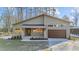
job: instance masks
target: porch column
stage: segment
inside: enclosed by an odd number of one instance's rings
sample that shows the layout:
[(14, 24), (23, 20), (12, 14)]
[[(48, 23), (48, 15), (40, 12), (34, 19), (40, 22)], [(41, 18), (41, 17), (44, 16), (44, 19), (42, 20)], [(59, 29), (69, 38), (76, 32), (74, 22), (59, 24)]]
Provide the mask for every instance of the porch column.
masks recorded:
[(66, 28), (66, 38), (69, 38), (70, 34), (70, 27), (68, 25)]
[(21, 35), (23, 40), (25, 33), (24, 32), (24, 28), (21, 29), (23, 30)]
[(48, 38), (48, 28), (47, 26), (44, 30), (44, 38)]

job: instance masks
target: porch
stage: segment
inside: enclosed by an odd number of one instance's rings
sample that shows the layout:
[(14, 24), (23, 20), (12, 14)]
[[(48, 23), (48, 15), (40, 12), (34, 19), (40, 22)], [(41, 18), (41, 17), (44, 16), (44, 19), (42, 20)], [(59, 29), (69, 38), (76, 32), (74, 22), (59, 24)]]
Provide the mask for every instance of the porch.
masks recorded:
[(35, 37), (39, 37), (43, 38), (44, 36), (44, 29), (42, 28), (25, 28), (24, 31), (24, 36), (28, 36)]
[(46, 37), (47, 33), (46, 35), (46, 29), (44, 28), (23, 28), (23, 33), (22, 38), (28, 40), (31, 38), (48, 38)]
[(22, 35), (23, 39), (37, 38), (48, 38), (47, 34), (48, 36), (46, 26), (43, 25), (45, 24), (22, 24), (22, 27), (23, 33)]

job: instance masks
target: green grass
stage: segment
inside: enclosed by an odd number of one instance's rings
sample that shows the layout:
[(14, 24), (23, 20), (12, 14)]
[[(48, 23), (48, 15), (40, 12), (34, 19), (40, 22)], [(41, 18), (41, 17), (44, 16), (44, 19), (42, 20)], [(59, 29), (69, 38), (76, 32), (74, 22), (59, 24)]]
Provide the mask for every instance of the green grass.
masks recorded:
[(23, 42), (25, 41), (15, 40), (6, 40), (0, 39), (0, 51), (30, 51), (34, 50), (32, 51), (44, 49), (48, 47), (48, 42), (47, 41), (43, 42), (45, 41), (37, 41), (39, 42), (35, 41), (27, 41)]

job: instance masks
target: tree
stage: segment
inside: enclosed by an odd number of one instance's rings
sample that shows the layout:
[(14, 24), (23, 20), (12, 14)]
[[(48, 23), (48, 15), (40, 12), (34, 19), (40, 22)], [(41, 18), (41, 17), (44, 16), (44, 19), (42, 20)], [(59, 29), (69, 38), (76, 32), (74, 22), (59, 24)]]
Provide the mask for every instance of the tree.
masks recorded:
[(69, 18), (66, 14), (65, 16), (64, 14), (63, 19), (69, 20)]
[(19, 7), (15, 8), (17, 9), (17, 15), (18, 19), (17, 22), (24, 20), (23, 19), (23, 7)]
[(2, 19), (4, 22), (4, 27), (5, 31), (9, 32), (11, 29), (13, 20), (12, 15), (13, 17), (13, 12), (12, 8), (7, 8), (9, 7), (5, 8), (4, 7), (4, 11), (2, 15)]
[(71, 13), (74, 19), (73, 18), (74, 22), (74, 25), (77, 26), (78, 26), (79, 14), (78, 10), (79, 12), (79, 8), (75, 8), (71, 11), (73, 12)]

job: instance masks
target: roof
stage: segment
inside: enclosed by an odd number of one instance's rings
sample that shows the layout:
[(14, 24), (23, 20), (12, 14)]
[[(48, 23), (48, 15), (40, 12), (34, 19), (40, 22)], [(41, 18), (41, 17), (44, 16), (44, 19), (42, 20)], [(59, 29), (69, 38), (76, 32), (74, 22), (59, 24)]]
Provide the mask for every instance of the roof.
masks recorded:
[(58, 20), (64, 21), (70, 23), (72, 23), (70, 21), (63, 19), (52, 16), (45, 14), (42, 14), (35, 16), (25, 20), (19, 22), (12, 25), (15, 25), (28, 21), (41, 16), (46, 16), (54, 18)]

